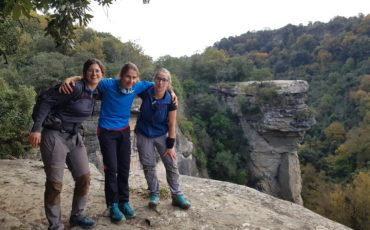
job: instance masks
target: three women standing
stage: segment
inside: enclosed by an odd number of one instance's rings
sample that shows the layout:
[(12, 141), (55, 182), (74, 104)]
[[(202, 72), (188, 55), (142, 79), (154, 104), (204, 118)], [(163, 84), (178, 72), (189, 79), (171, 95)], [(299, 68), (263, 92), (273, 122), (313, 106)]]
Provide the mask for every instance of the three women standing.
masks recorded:
[[(103, 158), (105, 178), (105, 195), (107, 207), (109, 208), (111, 221), (117, 223), (135, 216), (135, 213), (129, 202), (129, 180), (128, 182), (130, 168), (131, 154), (130, 132), (129, 121), (131, 113), (131, 107), (135, 97), (149, 88), (153, 86), (153, 82), (143, 81), (139, 81), (140, 74), (139, 70), (135, 64), (129, 62), (124, 65), (121, 70), (119, 75), (119, 79), (108, 78), (104, 79), (99, 83), (98, 88), (102, 102), (101, 107), (98, 125), (98, 138)], [(71, 84), (81, 79), (77, 76), (66, 79), (63, 87), (65, 92), (72, 92), (68, 88)]]
[[(134, 210), (129, 203), (129, 187), (128, 180), (130, 167), (131, 153), (129, 117), (130, 119), (130, 109), (135, 96), (142, 93), (143, 103), (136, 130), (138, 137), (138, 144), (139, 152), (150, 191), (150, 206), (156, 206), (159, 202), (159, 187), (155, 172), (155, 158), (154, 146), (159, 152), (166, 168), (168, 182), (170, 186), (173, 199), (172, 205), (186, 209), (190, 207), (190, 203), (186, 200), (179, 187), (179, 175), (176, 162), (176, 154), (174, 150), (176, 117), (176, 106), (173, 102), (171, 95), (167, 90), (171, 80), (170, 73), (163, 68), (155, 74), (155, 84), (147, 81), (139, 81), (140, 72), (134, 63), (127, 63), (122, 67), (119, 79), (101, 79), (104, 73), (104, 66), (96, 60), (85, 62), (82, 82), (79, 77), (73, 77), (66, 80), (64, 86), (65, 91), (69, 91), (72, 94), (61, 94), (54, 92), (55, 96), (47, 97), (40, 104), (30, 138), (30, 142), (35, 146), (40, 142), (39, 132), (42, 124), (46, 117), (52, 110), (62, 122), (62, 128), (56, 129), (44, 126), (41, 148), (47, 178), (45, 196), (45, 208), (47, 217), (49, 221), (49, 229), (63, 229), (60, 210), (60, 194), (62, 185), (64, 164), (66, 162), (76, 181), (75, 193), (70, 221), (72, 226), (77, 225), (84, 227), (93, 227), (96, 223), (82, 214), (86, 201), (86, 196), (90, 180), (86, 150), (81, 137), (76, 130), (81, 124), (92, 112), (95, 98), (99, 97), (102, 101), (98, 127), (98, 137), (103, 157), (105, 177), (105, 191), (106, 203), (109, 209), (111, 221), (116, 223), (135, 216)], [(86, 98), (82, 97), (75, 100), (85, 90), (89, 93), (90, 106), (86, 106)], [(72, 81), (74, 88), (68, 90)], [(82, 87), (85, 83), (88, 87)]]

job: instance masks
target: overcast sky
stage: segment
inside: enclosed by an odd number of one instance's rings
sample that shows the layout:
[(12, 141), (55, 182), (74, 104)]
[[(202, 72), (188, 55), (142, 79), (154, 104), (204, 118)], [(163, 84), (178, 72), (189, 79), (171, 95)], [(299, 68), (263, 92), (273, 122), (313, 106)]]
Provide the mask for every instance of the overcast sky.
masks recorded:
[(133, 41), (141, 46), (146, 54), (151, 55), (154, 59), (165, 55), (178, 56), (191, 55), (197, 52), (201, 52), (205, 47), (211, 46), (217, 41), (225, 37), (239, 35), (249, 31), (280, 28), (290, 23), (295, 25), (318, 21), (327, 22), (335, 16), (356, 16), (360, 13), (366, 15), (370, 13), (370, 0), (247, 0), (150, 0), (150, 4), (143, 4), (143, 0), (118, 0), (107, 9), (92, 3), (92, 9), (94, 17), (89, 26), (97, 31), (108, 32), (124, 41)]

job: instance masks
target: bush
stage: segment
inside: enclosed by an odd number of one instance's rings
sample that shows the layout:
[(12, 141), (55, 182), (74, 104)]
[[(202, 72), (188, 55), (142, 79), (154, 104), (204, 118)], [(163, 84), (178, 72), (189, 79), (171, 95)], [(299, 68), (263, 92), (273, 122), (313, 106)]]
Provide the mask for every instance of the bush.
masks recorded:
[(249, 120), (251, 119), (251, 116), (258, 115), (262, 114), (261, 113), (260, 105), (259, 107), (256, 103), (252, 103), (246, 96), (242, 95), (238, 95), (236, 99), (240, 107), (240, 109), (243, 115), (246, 115)]
[(195, 136), (193, 125), (194, 124), (190, 121), (184, 118), (180, 118), (178, 122), (179, 127), (182, 132), (188, 139), (192, 140)]
[(32, 120), (31, 119), (32, 108), (35, 102), (35, 92), (33, 88), (24, 86), (10, 87), (4, 79), (0, 78), (0, 131), (1, 129), (0, 138), (0, 158), (6, 158), (9, 156), (20, 157), (24, 156), (30, 147), (27, 142), (27, 138)]

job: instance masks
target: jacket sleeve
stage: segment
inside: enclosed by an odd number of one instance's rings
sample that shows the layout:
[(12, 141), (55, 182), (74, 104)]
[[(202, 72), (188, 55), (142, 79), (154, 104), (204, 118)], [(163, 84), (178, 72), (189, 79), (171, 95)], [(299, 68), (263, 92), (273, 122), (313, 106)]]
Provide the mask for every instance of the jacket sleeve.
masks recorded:
[(137, 88), (135, 89), (135, 93), (138, 94), (140, 94), (150, 88), (154, 86), (154, 83), (149, 81), (143, 80), (144, 81), (139, 81), (137, 84)]
[(53, 87), (49, 92), (42, 96), (41, 100), (40, 100), (35, 103), (39, 103), (38, 106), (34, 105), (38, 108), (34, 113), (35, 115), (33, 120), (34, 122), (31, 132), (41, 132), (42, 128), (42, 125), (44, 121), (52, 109), (56, 108), (56, 107), (66, 103), (67, 102), (75, 97), (80, 94), (82, 89), (82, 85), (80, 84), (76, 84), (72, 93), (71, 94), (67, 94), (59, 93), (59, 91), (58, 87)]

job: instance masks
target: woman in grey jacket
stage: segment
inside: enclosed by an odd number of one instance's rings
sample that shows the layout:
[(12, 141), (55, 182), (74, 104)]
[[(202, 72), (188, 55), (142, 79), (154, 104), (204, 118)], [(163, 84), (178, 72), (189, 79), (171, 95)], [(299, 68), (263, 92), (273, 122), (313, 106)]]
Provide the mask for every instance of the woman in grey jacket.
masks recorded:
[(49, 223), (49, 230), (56, 230), (65, 229), (61, 217), (60, 194), (62, 190), (64, 167), (66, 163), (75, 181), (75, 186), (71, 213), (69, 222), (71, 226), (79, 226), (85, 228), (90, 228), (95, 226), (95, 222), (91, 219), (83, 214), (87, 199), (87, 195), (90, 183), (90, 175), (88, 159), (86, 149), (79, 131), (82, 122), (92, 114), (96, 98), (98, 94), (97, 86), (104, 74), (105, 68), (99, 60), (95, 59), (88, 59), (83, 66), (83, 80), (74, 86), (74, 90), (72, 94), (67, 94), (59, 93), (58, 87), (53, 87), (41, 95), (37, 100), (32, 117), (33, 117), (34, 123), (28, 139), (33, 147), (40, 145), (40, 149), (46, 175), (44, 199), (45, 212)]

